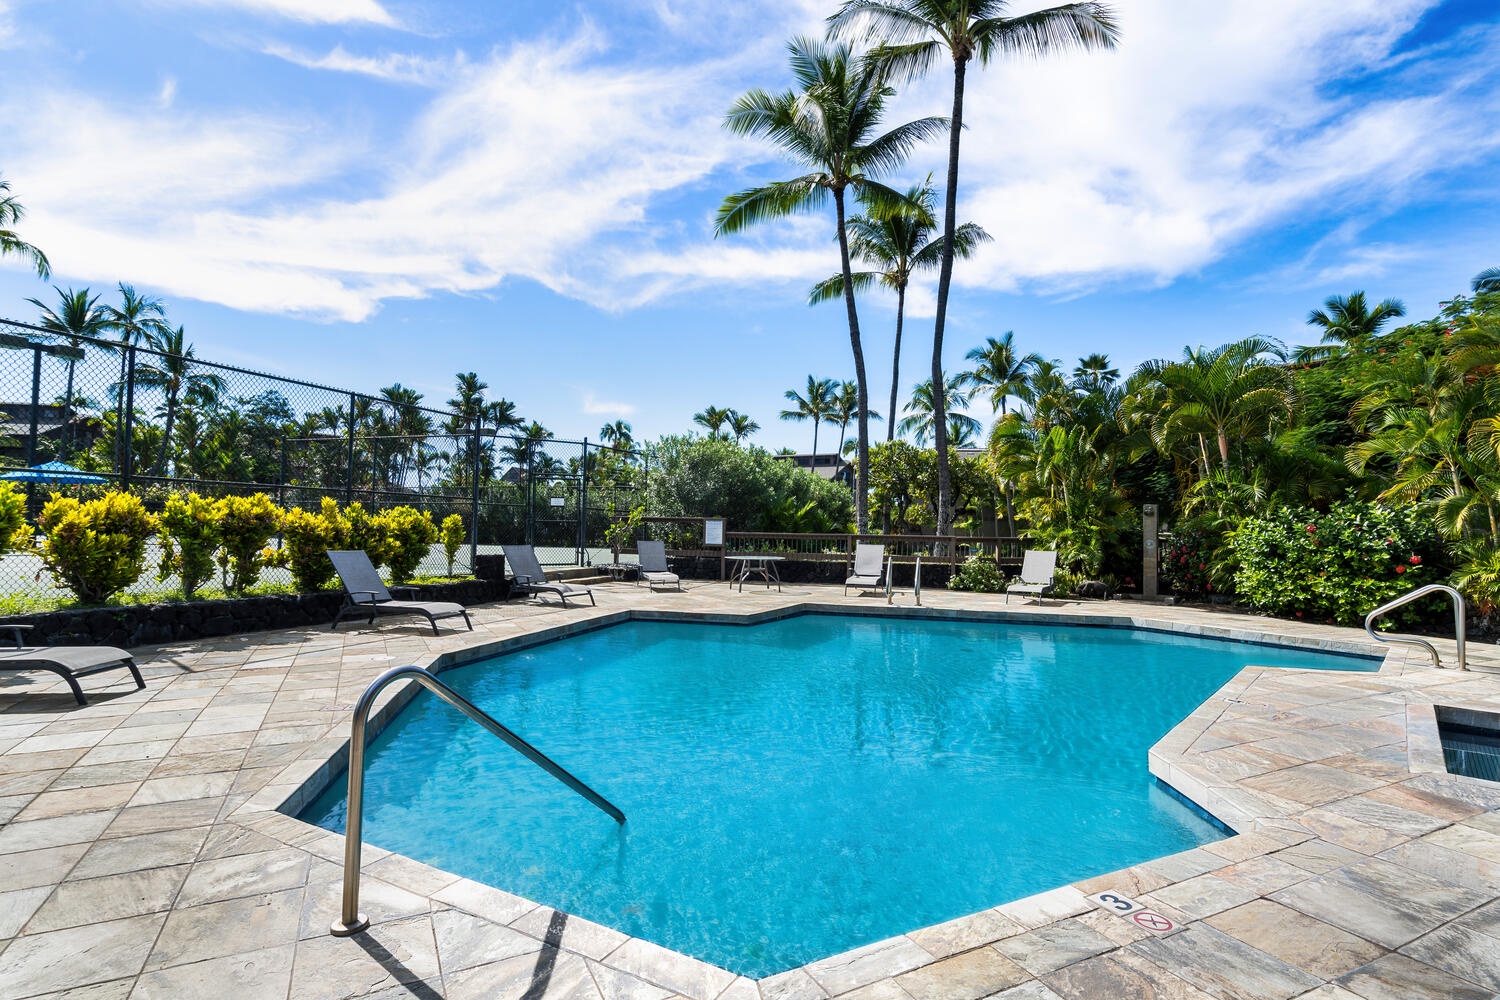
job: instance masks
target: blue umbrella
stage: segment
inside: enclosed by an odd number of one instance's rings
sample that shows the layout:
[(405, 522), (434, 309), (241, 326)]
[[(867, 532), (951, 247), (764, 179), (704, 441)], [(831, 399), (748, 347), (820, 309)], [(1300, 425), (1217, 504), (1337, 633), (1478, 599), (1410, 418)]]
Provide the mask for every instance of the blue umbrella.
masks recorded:
[(0, 480), (11, 481), (62, 484), (92, 484), (105, 483), (109, 481), (106, 477), (86, 472), (71, 465), (60, 461), (51, 461), (31, 468), (13, 471), (0, 475)]

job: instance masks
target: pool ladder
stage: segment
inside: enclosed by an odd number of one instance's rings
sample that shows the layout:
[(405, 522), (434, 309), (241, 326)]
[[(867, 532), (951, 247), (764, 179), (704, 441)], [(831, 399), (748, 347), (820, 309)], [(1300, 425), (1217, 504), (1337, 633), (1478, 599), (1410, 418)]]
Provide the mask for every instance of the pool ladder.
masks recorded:
[(1375, 632), (1373, 625), (1375, 619), (1411, 602), (1433, 593), (1444, 593), (1451, 597), (1454, 605), (1458, 668), (1467, 671), (1466, 648), (1466, 603), (1461, 593), (1454, 588), (1441, 584), (1428, 584), (1394, 599), (1372, 610), (1365, 618), (1364, 628), (1371, 638), (1384, 643), (1419, 645), (1427, 650), (1435, 667), (1441, 667), (1440, 657), (1435, 647), (1428, 641), (1413, 637), (1383, 636)]
[(365, 742), (368, 717), (376, 697), (386, 686), (403, 679), (410, 679), (427, 688), (599, 808), (621, 825), (626, 821), (623, 812), (586, 784), (460, 695), (427, 670), (416, 666), (402, 666), (386, 671), (369, 685), (354, 707), (349, 752), (345, 863), (341, 918), (331, 925), (330, 934), (339, 937), (351, 936), (369, 928), (369, 921), (359, 910), (362, 822), (362, 801), (365, 765)]

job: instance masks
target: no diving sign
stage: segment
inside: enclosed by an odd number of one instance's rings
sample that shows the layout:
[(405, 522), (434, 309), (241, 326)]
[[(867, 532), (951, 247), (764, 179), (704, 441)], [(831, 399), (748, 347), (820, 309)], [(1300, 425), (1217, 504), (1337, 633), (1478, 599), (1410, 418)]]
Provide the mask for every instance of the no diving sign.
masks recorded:
[(1169, 918), (1118, 892), (1107, 891), (1087, 897), (1102, 908), (1116, 915), (1127, 919), (1142, 928), (1152, 933), (1162, 935), (1167, 934), (1177, 929), (1177, 925)]

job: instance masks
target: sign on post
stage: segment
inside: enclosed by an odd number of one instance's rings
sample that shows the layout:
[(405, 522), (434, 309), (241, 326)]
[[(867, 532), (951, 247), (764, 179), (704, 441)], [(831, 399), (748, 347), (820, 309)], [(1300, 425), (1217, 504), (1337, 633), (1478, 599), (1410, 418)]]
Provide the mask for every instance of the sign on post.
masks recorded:
[(724, 546), (724, 535), (725, 521), (721, 519), (709, 518), (704, 521), (704, 546)]

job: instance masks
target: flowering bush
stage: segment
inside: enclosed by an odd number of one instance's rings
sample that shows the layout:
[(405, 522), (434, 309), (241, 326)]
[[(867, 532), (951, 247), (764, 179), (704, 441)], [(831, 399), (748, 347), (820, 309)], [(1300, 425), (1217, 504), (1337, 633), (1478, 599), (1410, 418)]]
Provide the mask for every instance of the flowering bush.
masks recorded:
[(1358, 624), (1372, 608), (1433, 579), (1432, 558), (1441, 551), (1436, 530), (1415, 508), (1392, 509), (1376, 503), (1346, 502), (1334, 504), (1326, 514), (1307, 509), (1285, 509), (1263, 517), (1246, 519), (1231, 536), (1231, 545), (1241, 564), (1234, 581), (1240, 597), (1255, 607), (1279, 615), (1350, 625)]
[(1178, 528), (1170, 541), (1160, 552), (1159, 576), (1176, 594), (1184, 596), (1202, 596), (1216, 591), (1212, 581), (1213, 559), (1213, 544), (1205, 532), (1197, 528)]
[(1000, 593), (1004, 588), (1004, 580), (993, 557), (982, 554), (974, 554), (962, 564), (949, 580), (947, 589), (985, 593)]

